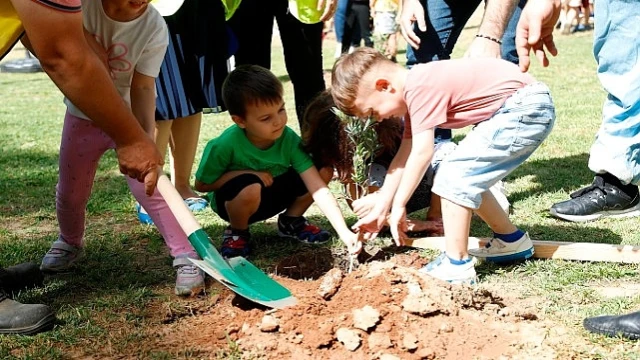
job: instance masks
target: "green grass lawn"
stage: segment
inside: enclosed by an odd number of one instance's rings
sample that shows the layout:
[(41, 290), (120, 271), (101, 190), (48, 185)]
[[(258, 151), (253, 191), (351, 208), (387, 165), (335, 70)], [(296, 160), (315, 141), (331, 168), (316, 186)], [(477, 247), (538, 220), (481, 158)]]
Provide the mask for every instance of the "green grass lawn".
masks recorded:
[[(149, 312), (164, 306), (183, 312), (193, 303), (171, 295), (175, 274), (164, 243), (154, 228), (138, 225), (133, 206), (134, 201), (118, 168), (114, 153), (110, 152), (102, 160), (88, 209), (85, 235), (86, 255), (75, 273), (49, 280), (45, 287), (16, 294), (19, 301), (47, 303), (56, 310), (59, 322), (53, 331), (30, 337), (0, 336), (0, 359), (53, 359), (74, 357), (74, 349), (84, 355), (109, 343), (118, 358), (118, 349), (149, 348), (142, 345), (153, 340), (143, 330), (151, 323)], [(559, 56), (551, 60), (551, 68), (542, 68), (535, 63), (531, 72), (550, 86), (557, 108), (557, 122), (552, 134), (532, 158), (506, 179), (508, 196), (513, 206), (512, 220), (535, 239), (639, 245), (638, 219), (608, 220), (585, 224), (573, 224), (550, 218), (548, 208), (555, 202), (566, 199), (570, 192), (590, 183), (593, 177), (587, 167), (589, 149), (600, 122), (601, 108), (605, 95), (595, 76), (595, 64), (591, 51), (592, 33), (558, 36)], [(0, 74), (0, 201), (0, 265), (5, 266), (25, 261), (39, 262), (57, 236), (55, 201), (58, 150), (64, 109), (61, 95), (45, 74)], [(509, 267), (480, 266), (481, 284), (511, 290), (520, 297), (536, 297), (541, 314), (569, 328), (568, 338), (587, 338), (586, 343), (567, 347), (574, 358), (638, 359), (640, 348), (634, 342), (588, 335), (581, 327), (582, 318), (595, 314), (627, 312), (640, 307), (640, 290), (615, 293), (614, 289), (639, 288), (638, 265), (537, 260)], [(253, 226), (253, 235), (257, 242), (253, 263), (268, 272), (279, 259), (301, 249), (302, 245), (275, 240), (275, 227), (272, 220)], [(232, 122), (226, 114), (208, 114), (204, 118), (195, 167), (206, 142), (221, 133)], [(273, 71), (285, 81), (286, 101), (291, 126), (298, 131), (291, 85), (287, 79), (280, 46), (275, 43)], [(196, 216), (216, 243), (226, 224), (208, 209)], [(139, 351), (139, 358), (161, 358), (188, 357), (188, 345), (172, 354)], [(472, 226), (472, 236), (486, 236), (491, 232), (477, 220)], [(325, 48), (325, 67), (328, 71), (332, 66), (333, 42), (327, 42)], [(466, 30), (454, 55), (461, 56), (464, 45), (470, 41), (474, 30)], [(311, 218), (326, 226), (330, 225), (316, 209), (311, 208)], [(345, 212), (349, 222), (356, 221), (352, 213)], [(337, 238), (329, 247), (341, 247)]]

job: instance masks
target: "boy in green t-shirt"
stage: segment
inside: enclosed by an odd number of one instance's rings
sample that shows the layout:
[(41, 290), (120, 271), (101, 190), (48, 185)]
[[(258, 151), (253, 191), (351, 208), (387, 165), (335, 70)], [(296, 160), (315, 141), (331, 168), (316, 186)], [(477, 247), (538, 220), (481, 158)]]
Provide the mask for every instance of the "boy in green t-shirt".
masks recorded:
[(300, 137), (287, 126), (287, 117), (283, 97), (283, 86), (276, 76), (267, 69), (254, 65), (242, 65), (231, 72), (223, 84), (223, 99), (235, 124), (207, 144), (197, 171), (195, 189), (209, 193), (211, 207), (219, 216), (230, 223), (224, 233), (221, 254), (226, 257), (249, 255), (249, 224), (269, 218), (284, 211), (278, 218), (278, 234), (283, 237), (292, 237), (304, 242), (317, 244), (329, 241), (330, 234), (307, 221), (303, 214), (315, 200), (351, 253), (357, 253), (361, 247), (358, 237), (346, 225), (336, 201), (326, 185), (333, 175), (329, 170), (320, 174), (314, 166), (310, 156), (302, 150)]

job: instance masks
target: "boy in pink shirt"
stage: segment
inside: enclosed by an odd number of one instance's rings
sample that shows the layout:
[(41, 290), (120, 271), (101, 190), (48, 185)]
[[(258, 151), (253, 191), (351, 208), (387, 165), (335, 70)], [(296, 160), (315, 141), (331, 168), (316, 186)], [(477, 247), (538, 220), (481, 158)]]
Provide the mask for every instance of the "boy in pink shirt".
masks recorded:
[[(500, 59), (461, 59), (441, 61), (418, 65), (409, 70), (390, 61), (373, 49), (362, 48), (339, 59), (334, 66), (332, 78), (332, 93), (337, 106), (345, 112), (361, 117), (372, 116), (379, 121), (402, 116), (405, 122), (403, 141), (389, 168), (386, 180), (375, 203), (371, 204), (369, 213), (353, 226), (375, 237), (390, 212), (388, 222), (397, 245), (402, 245), (405, 239), (406, 219), (405, 206), (427, 168), (433, 155), (435, 127), (454, 129), (472, 125), (473, 129), (452, 153), (441, 164), (431, 191), (442, 198), (442, 211), (446, 245), (446, 251), (421, 270), (434, 277), (454, 283), (474, 283), (476, 277), (474, 262), (470, 255), (496, 262), (505, 262), (530, 258), (534, 252), (533, 245), (528, 235), (513, 224), (488, 189), (524, 162), (550, 133), (555, 120), (555, 110), (548, 88), (528, 74), (520, 72), (517, 66)], [(474, 210), (494, 232), (493, 238), (485, 248), (467, 250), (471, 218)]]

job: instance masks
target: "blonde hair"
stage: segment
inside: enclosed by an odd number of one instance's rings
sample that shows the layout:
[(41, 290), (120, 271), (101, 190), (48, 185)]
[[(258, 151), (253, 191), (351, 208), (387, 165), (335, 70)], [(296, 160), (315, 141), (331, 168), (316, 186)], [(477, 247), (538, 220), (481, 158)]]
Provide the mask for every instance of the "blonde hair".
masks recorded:
[(387, 63), (394, 64), (378, 51), (372, 48), (362, 47), (357, 49), (352, 53), (341, 56), (334, 65), (332, 70), (331, 91), (335, 104), (339, 109), (348, 114), (353, 115), (355, 111), (354, 105), (361, 80), (375, 66)]

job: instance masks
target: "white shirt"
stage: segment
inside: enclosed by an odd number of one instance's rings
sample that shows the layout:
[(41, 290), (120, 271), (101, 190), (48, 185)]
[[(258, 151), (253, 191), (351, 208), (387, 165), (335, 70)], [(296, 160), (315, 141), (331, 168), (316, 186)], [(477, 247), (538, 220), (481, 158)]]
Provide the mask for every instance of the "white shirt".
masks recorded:
[[(131, 106), (130, 89), (134, 71), (150, 77), (157, 77), (168, 45), (168, 31), (165, 20), (153, 6), (149, 5), (143, 14), (134, 20), (126, 22), (121, 22), (111, 19), (104, 11), (101, 0), (82, 0), (82, 9), (84, 28), (95, 37), (98, 42), (104, 46), (108, 55), (108, 62), (111, 72), (115, 76), (114, 83), (122, 98)], [(66, 97), (64, 101), (68, 108), (69, 113), (80, 118), (90, 119), (69, 101)]]

